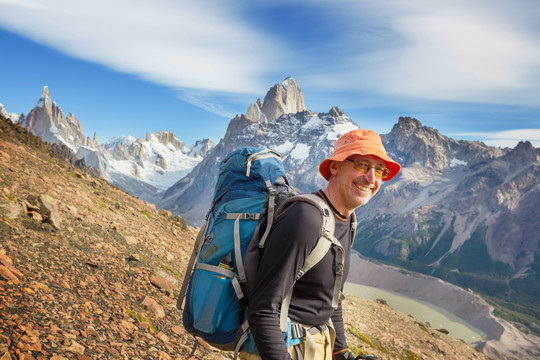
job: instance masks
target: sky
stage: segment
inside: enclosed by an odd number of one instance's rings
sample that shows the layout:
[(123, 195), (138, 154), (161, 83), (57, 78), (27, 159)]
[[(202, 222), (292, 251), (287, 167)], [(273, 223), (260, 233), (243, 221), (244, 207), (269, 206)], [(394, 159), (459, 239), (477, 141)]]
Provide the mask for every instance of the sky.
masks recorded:
[(410, 116), (452, 138), (483, 141), (490, 146), (513, 147), (522, 139), (540, 148), (540, 0), (380, 0), (291, 1), (147, 0), (0, 0), (0, 102), (8, 112), (28, 114), (39, 98), (44, 86), (48, 86), (52, 99), (66, 113), (71, 112), (77, 117), (86, 135), (92, 137), (95, 131), (102, 143), (115, 136), (130, 135), (138, 138), (157, 131), (171, 131), (189, 146), (199, 139), (208, 138), (217, 143), (224, 135), (230, 120), (237, 114), (245, 114), (249, 105), (264, 97), (269, 88), (290, 76), (296, 79), (301, 87), (307, 110), (326, 113), (335, 105), (361, 127), (388, 134), (401, 116)]

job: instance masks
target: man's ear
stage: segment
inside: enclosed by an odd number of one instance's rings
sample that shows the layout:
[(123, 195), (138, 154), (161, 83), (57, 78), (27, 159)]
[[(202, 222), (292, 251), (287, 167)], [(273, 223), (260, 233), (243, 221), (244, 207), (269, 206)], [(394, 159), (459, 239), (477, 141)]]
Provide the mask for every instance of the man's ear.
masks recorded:
[(337, 175), (339, 168), (339, 162), (333, 160), (333, 161), (330, 162), (329, 167), (330, 175), (333, 176)]

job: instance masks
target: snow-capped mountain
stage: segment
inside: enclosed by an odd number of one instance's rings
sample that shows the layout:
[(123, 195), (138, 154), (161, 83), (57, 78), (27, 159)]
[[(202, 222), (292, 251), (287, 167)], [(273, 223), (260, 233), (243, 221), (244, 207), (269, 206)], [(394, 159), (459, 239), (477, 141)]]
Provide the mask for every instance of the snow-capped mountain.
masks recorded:
[(288, 176), (294, 186), (305, 191), (312, 191), (324, 186), (325, 181), (317, 171), (319, 163), (331, 153), (338, 137), (348, 131), (359, 127), (341, 111), (336, 106), (327, 113), (314, 113), (306, 110), (300, 89), (296, 80), (288, 77), (282, 83), (274, 85), (267, 93), (264, 102), (259, 99), (248, 108), (247, 115), (240, 115), (231, 120), (225, 135), (218, 145), (207, 154), (202, 162), (195, 167), (192, 172), (166, 191), (158, 206), (182, 215), (189, 222), (200, 225), (210, 204), (220, 161), (230, 152), (242, 146), (250, 146), (273, 149), (280, 153)]
[(5, 118), (10, 120), (14, 123), (18, 123), (18, 122), (20, 115), (21, 114), (11, 113), (10, 113), (7, 111), (2, 103), (0, 103), (0, 115), (1, 115)]
[(172, 133), (168, 132), (158, 132), (151, 134), (147, 134), (146, 138), (136, 139), (130, 136), (116, 137), (103, 144), (104, 148), (108, 150), (108, 156), (109, 172), (113, 171), (124, 174), (130, 174), (153, 186), (160, 191), (165, 190), (188, 173), (201, 161), (206, 149), (211, 148), (213, 144), (210, 140), (199, 141), (190, 149)]
[[(61, 143), (69, 147), (78, 159), (84, 159), (86, 164), (97, 168), (102, 177), (127, 192), (151, 203), (156, 203), (161, 197), (162, 193), (190, 171), (214, 145), (209, 139), (201, 140), (189, 148), (171, 132), (159, 132), (152, 134), (147, 134), (146, 138), (135, 139), (131, 136), (118, 136), (101, 145), (96, 132), (92, 138), (86, 136), (77, 118), (71, 112), (65, 117), (61, 108), (51, 100), (48, 87), (44, 86), (40, 99), (26, 117), (23, 113), (18, 118), (11, 114), (10, 119), (17, 119), (19, 123), (33, 133), (49, 143)], [(3, 114), (7, 112), (2, 106)]]

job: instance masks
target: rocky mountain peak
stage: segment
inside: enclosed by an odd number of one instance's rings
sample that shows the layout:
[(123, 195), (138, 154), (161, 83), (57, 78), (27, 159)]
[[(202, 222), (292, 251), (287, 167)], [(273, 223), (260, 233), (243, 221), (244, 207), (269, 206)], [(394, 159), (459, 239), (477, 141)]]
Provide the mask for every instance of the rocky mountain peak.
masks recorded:
[(414, 118), (408, 117), (399, 117), (398, 121), (394, 126), (392, 130), (392, 132), (398, 132), (404, 135), (408, 135), (413, 133), (416, 130), (423, 127), (423, 126), (420, 121)]
[(38, 136), (48, 143), (65, 143), (74, 153), (82, 145), (88, 145), (83, 132), (82, 128), (77, 119), (73, 114), (69, 113), (66, 119), (61, 108), (56, 105), (51, 99), (48, 86), (44, 86), (40, 98), (34, 107), (27, 116), (21, 115), (19, 119), (20, 124), (34, 134)]
[(254, 121), (262, 123), (266, 123), (268, 121), (265, 114), (262, 112), (263, 104), (262, 100), (258, 99), (255, 103), (250, 105), (246, 113), (246, 117)]
[(418, 163), (423, 166), (437, 170), (442, 170), (448, 166), (451, 160), (449, 157), (453, 147), (457, 146), (457, 141), (448, 138), (440, 134), (437, 130), (430, 127), (424, 126), (416, 119), (409, 117), (400, 117), (398, 121), (394, 126), (389, 134), (383, 136), (383, 140), (387, 143), (389, 152), (393, 154), (401, 161), (401, 165), (410, 165), (414, 163)]
[(507, 153), (506, 152), (505, 156), (501, 159), (507, 162), (512, 166), (516, 166), (518, 167), (525, 164), (537, 163), (540, 162), (540, 148), (536, 148), (528, 141), (520, 141), (514, 148)]
[(268, 121), (274, 120), (285, 114), (302, 112), (306, 110), (301, 90), (297, 81), (291, 77), (287, 77), (282, 83), (274, 85), (267, 93), (263, 101), (262, 112), (266, 117)]
[(44, 86), (40, 98), (36, 104), (35, 107), (42, 107), (48, 110), (49, 114), (51, 111), (52, 105), (49, 91), (48, 86)]
[(342, 110), (335, 106), (333, 106), (329, 112), (329, 115), (333, 117), (338, 117), (345, 116), (345, 114)]
[(176, 150), (180, 150), (184, 152), (188, 150), (187, 149), (185, 143), (179, 140), (174, 133), (165, 131), (159, 131), (153, 134), (147, 133), (146, 137), (146, 141), (149, 142), (154, 138), (159, 142), (164, 145), (172, 145)]
[(203, 139), (196, 141), (196, 142), (192, 147), (190, 150), (189, 155), (190, 156), (203, 158), (212, 148), (216, 146), (216, 144), (209, 139)]
[(230, 122), (227, 129), (224, 138), (225, 142), (226, 141), (236, 134), (237, 134), (250, 125), (259, 122), (258, 120), (248, 117), (242, 114), (234, 117)]

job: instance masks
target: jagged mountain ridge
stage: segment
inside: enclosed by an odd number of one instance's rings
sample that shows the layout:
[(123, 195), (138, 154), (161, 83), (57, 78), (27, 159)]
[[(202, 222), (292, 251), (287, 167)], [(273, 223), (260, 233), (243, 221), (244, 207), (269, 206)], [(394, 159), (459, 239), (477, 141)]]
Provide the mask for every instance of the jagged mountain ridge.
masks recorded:
[[(249, 146), (274, 149), (280, 153), (289, 178), (295, 186), (306, 191), (313, 191), (324, 185), (325, 180), (316, 173), (311, 170), (330, 154), (337, 138), (345, 132), (359, 127), (341, 111), (335, 107), (328, 112), (318, 114), (305, 110), (298, 84), (294, 78), (287, 78), (280, 84), (273, 85), (264, 99), (271, 105), (266, 106), (260, 99), (249, 107), (248, 114), (260, 114), (254, 118), (243, 115), (239, 115), (232, 119), (224, 137), (207, 155), (202, 162), (195, 167), (192, 172), (166, 191), (158, 206), (182, 215), (191, 223), (200, 225), (210, 204), (220, 162), (228, 153), (242, 146)], [(296, 112), (280, 114), (281, 109)], [(278, 114), (280, 118), (272, 118)]]
[(136, 139), (130, 136), (121, 136), (110, 140), (101, 145), (96, 132), (92, 138), (86, 136), (77, 118), (71, 112), (65, 117), (61, 108), (51, 100), (49, 89), (45, 85), (40, 98), (28, 115), (21, 114), (17, 117), (9, 113), (2, 107), (4, 116), (9, 115), (32, 133), (38, 136), (48, 143), (60, 143), (68, 146), (78, 159), (84, 159), (87, 165), (97, 168), (102, 177), (115, 185), (136, 196), (146, 201), (154, 203), (159, 199), (164, 191), (191, 170), (214, 145), (209, 139), (199, 140), (190, 149), (172, 133), (162, 131), (151, 134), (147, 134), (146, 138)]
[(403, 172), (367, 204), (358, 210), (358, 238), (354, 247), (364, 255), (432, 275), (497, 299), (509, 316), (511, 310), (532, 315), (521, 319), (532, 331), (539, 332), (540, 312), (537, 300), (540, 296), (540, 220), (538, 216), (540, 205), (540, 151), (527, 142), (521, 142), (513, 150), (489, 147), (480, 142), (458, 141), (447, 137), (411, 118), (400, 118), (390, 133), (382, 136), (388, 151), (402, 162)]
[[(510, 215), (521, 208), (529, 209), (540, 202), (540, 185), (537, 180), (540, 168), (540, 149), (535, 149), (529, 142), (521, 142), (513, 149), (504, 150), (486, 146), (480, 142), (457, 141), (441, 135), (435, 130), (424, 126), (416, 119), (400, 118), (390, 133), (382, 136), (388, 151), (401, 161), (404, 168), (402, 174), (386, 187), (369, 203), (358, 211), (360, 217), (371, 226), (377, 217), (388, 215), (397, 216), (395, 230), (387, 221), (385, 233), (400, 239), (418, 229), (419, 221), (411, 222), (403, 218), (419, 218), (425, 213), (433, 213), (433, 206), (439, 211), (446, 211), (453, 214), (456, 236), (448, 251), (457, 250), (477, 229), (480, 224), (485, 223), (490, 231), (487, 245), (493, 259), (510, 264), (514, 269), (517, 277), (523, 274), (525, 262), (512, 262), (509, 258), (515, 258), (523, 249), (530, 253), (527, 258), (532, 262), (536, 247), (522, 248), (532, 243), (540, 230), (539, 220), (527, 222), (530, 226), (522, 227), (519, 236), (512, 234), (513, 240), (503, 233), (492, 231), (491, 226), (510, 226), (508, 221), (516, 221)], [(495, 243), (513, 243), (517, 246), (511, 256), (505, 251), (498, 251)], [(432, 263), (438, 263), (450, 254), (444, 253)], [(392, 255), (407, 255), (403, 248)], [(379, 239), (374, 246), (382, 246)], [(493, 240), (502, 236), (502, 241)], [(408, 133), (402, 129), (411, 129)], [(443, 218), (449, 219), (448, 213)], [(367, 225), (360, 225), (361, 230)]]
[[(381, 135), (387, 151), (403, 165), (402, 172), (390, 183), (384, 184), (380, 193), (365, 206), (357, 210), (359, 222), (355, 248), (365, 255), (436, 276), (487, 295), (493, 295), (502, 301), (498, 308), (509, 310), (508, 305), (521, 312), (530, 311), (529, 303), (539, 296), (540, 248), (538, 237), (540, 225), (536, 209), (540, 208), (539, 186), (538, 181), (539, 151), (526, 142), (519, 144), (514, 150), (491, 147), (476, 141), (459, 141), (445, 136), (415, 119), (402, 117), (389, 133)], [(223, 139), (191, 173), (167, 190), (158, 206), (183, 215), (191, 223), (200, 225), (209, 206), (219, 163), (227, 153), (241, 146), (254, 146), (274, 149), (282, 153), (285, 168), (293, 185), (306, 193), (324, 186), (326, 182), (318, 173), (318, 164), (331, 154), (335, 141), (339, 135), (358, 126), (339, 109), (334, 107), (328, 114), (318, 114), (305, 110), (283, 114), (274, 120), (264, 113), (264, 103), (259, 99), (248, 108), (247, 115), (239, 115), (232, 120)], [(283, 90), (291, 80), (287, 78), (287, 83), (275, 85)], [(527, 324), (531, 330), (536, 329), (535, 320)], [(264, 101), (269, 100), (275, 91), (269, 91)], [(289, 90), (298, 93), (295, 86)]]

